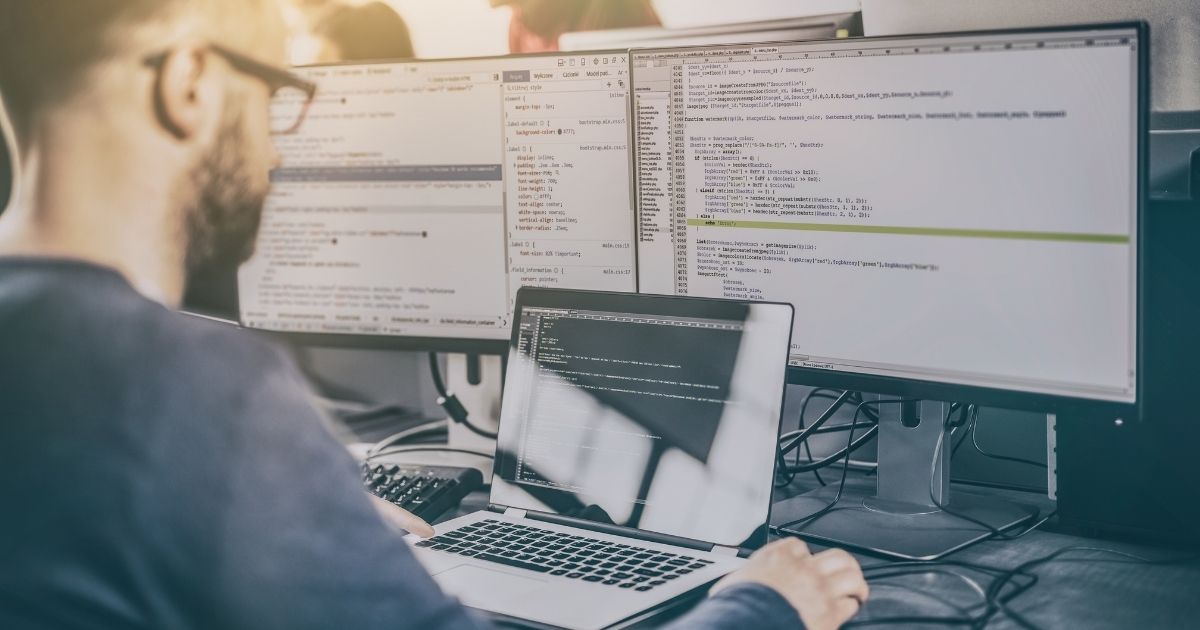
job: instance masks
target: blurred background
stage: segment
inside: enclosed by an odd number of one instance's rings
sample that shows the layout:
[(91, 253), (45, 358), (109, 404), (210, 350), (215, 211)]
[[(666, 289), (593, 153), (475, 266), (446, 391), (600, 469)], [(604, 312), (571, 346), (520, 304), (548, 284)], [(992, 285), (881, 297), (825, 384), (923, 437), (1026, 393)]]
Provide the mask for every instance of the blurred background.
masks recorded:
[(319, 59), (325, 44), (322, 37), (302, 34), (320, 30), (320, 24), (348, 7), (356, 9), (363, 29), (372, 22), (368, 16), (379, 19), (383, 6), (392, 9), (408, 27), (415, 56), (426, 58), (484, 56), (526, 51), (539, 44), (550, 49), (562, 33), (663, 25), (670, 30), (722, 24), (764, 21), (798, 16), (856, 12), (859, 7), (859, 0), (763, 0), (734, 3), (717, 0), (391, 0), (385, 2), (347, 2), (343, 0), (283, 0), (298, 36), (292, 50), (294, 63), (312, 63)]

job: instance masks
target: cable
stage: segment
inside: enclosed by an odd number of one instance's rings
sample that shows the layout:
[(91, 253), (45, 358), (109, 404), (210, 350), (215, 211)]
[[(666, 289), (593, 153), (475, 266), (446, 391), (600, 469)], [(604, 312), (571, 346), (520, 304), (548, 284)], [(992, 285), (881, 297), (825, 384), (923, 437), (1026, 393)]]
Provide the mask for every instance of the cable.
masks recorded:
[[(989, 539), (996, 540), (1014, 540), (1023, 536), (1046, 522), (1055, 512), (1053, 511), (1019, 533), (1015, 534), (1007, 534), (991, 524), (964, 513), (955, 511), (937, 499), (935, 495), (934, 481), (945, 443), (945, 438), (954, 428), (963, 427), (968, 420), (972, 406), (964, 407), (958, 403), (952, 403), (943, 422), (943, 429), (939, 434), (930, 466), (929, 498), (934, 505), (945, 513), (981, 526), (989, 532)], [(952, 422), (951, 418), (954, 412), (962, 409), (957, 423)]]
[[(849, 430), (851, 426), (848, 422), (844, 424), (830, 425), (821, 427), (812, 433), (815, 435), (841, 433)], [(874, 422), (868, 418), (868, 421), (874, 424)]]
[[(782, 483), (776, 482), (779, 487), (789, 485), (797, 473), (810, 472), (836, 464), (838, 460), (857, 450), (872, 440), (878, 432), (878, 416), (869, 407), (888, 401), (878, 401), (862, 402), (860, 393), (845, 391), (809, 428), (785, 435), (784, 439), (793, 438), (791, 443), (780, 449), (779, 462), (782, 475), (787, 477)], [(813, 435), (820, 433), (831, 433), (849, 430), (852, 438), (859, 414), (867, 416), (869, 421), (874, 425), (862, 436), (858, 440), (848, 439), (848, 447), (817, 461), (806, 464), (788, 465), (784, 455), (788, 452)], [(840, 405), (852, 398), (859, 401), (855, 411), (854, 421), (849, 424), (826, 427), (821, 426), (830, 418)]]
[(1044, 463), (1018, 457), (996, 454), (988, 452), (981, 447), (978, 442), (978, 421), (980, 412), (979, 407), (975, 406), (974, 413), (974, 419), (971, 424), (970, 437), (973, 447), (977, 452), (986, 457), (998, 460), (1024, 464), (1047, 469), (1048, 465)]
[[(925, 624), (985, 628), (997, 614), (1002, 614), (1020, 627), (1037, 630), (1037, 626), (1023, 615), (1012, 609), (1010, 605), (1018, 597), (1027, 592), (1039, 582), (1039, 577), (1032, 569), (1053, 562), (1108, 562), (1138, 564), (1173, 564), (1194, 562), (1197, 556), (1156, 560), (1117, 550), (1085, 546), (1073, 546), (1060, 549), (1049, 554), (1006, 569), (961, 561), (909, 561), (868, 565), (861, 567), (868, 581), (909, 575), (936, 574), (952, 574), (976, 584), (971, 578), (953, 571), (937, 569), (930, 567), (958, 567), (994, 577), (983, 592), (983, 611), (976, 615), (970, 615), (968, 609), (960, 609), (957, 615), (944, 617), (926, 616), (895, 616), (850, 621), (842, 627)], [(1085, 552), (1116, 555), (1116, 558), (1064, 558), (1068, 553)], [(1016, 583), (1017, 578), (1026, 578), (1025, 583)], [(906, 567), (914, 567), (913, 571), (905, 571)], [(922, 592), (914, 586), (914, 592)]]
[(839, 501), (843, 493), (846, 480), (848, 476), (848, 464), (850, 457), (850, 453), (853, 442), (854, 430), (856, 428), (858, 419), (858, 413), (857, 410), (848, 435), (845, 459), (843, 467), (842, 473), (837, 492), (834, 498), (828, 505), (805, 518), (787, 523), (779, 529), (787, 531), (787, 527), (797, 523), (806, 524), (810, 523), (831, 512)]
[(430, 371), (434, 386), (439, 396), (437, 402), (447, 413), (452, 421), (462, 425), (476, 435), (489, 439), (497, 439), (497, 434), (483, 429), (470, 422), (468, 412), (457, 396), (448, 391), (441, 373), (437, 353), (429, 352), (429, 359)]
[[(955, 571), (934, 567), (949, 567), (965, 569), (986, 575), (992, 578), (988, 588), (991, 588), (996, 579), (1009, 573), (1011, 569), (990, 566), (962, 561), (904, 561), (900, 562), (867, 565), (862, 568), (864, 575), (874, 589), (876, 580), (898, 577), (934, 574), (951, 576), (962, 581), (982, 598), (978, 606), (982, 606), (984, 612), (978, 615), (972, 615), (969, 610), (955, 606), (957, 615), (941, 617), (907, 615), (853, 620), (842, 627), (854, 627), (888, 625), (907, 625), (918, 624), (981, 627), (990, 619), (989, 608), (992, 602), (983, 586), (971, 577)], [(1037, 583), (1038, 579), (1036, 575), (1021, 572), (1020, 576), (1029, 579), (1023, 584), (1015, 585), (1015, 592), (1009, 592), (1010, 596), (1023, 593)], [(892, 583), (890, 586), (904, 588), (925, 595), (929, 594), (920, 588)], [(947, 603), (938, 598), (939, 603)]]
[[(845, 402), (862, 402), (861, 392), (854, 392), (847, 398), (842, 398), (849, 392), (828, 388), (816, 388), (809, 391), (802, 401), (799, 412), (798, 432), (789, 435), (795, 436), (802, 434), (806, 427), (807, 409), (810, 402), (814, 399), (823, 399), (833, 401), (833, 404), (822, 413), (823, 416), (827, 414), (831, 417), (840, 407)], [(806, 437), (803, 442), (804, 451), (809, 464), (815, 461), (809, 441)], [(833, 429), (829, 427), (818, 427), (811, 435), (844, 430), (844, 426)], [(817, 469), (813, 469), (812, 473), (819, 483), (823, 486), (827, 485)], [(794, 465), (800, 465), (800, 455), (797, 451)], [(791, 473), (793, 478), (795, 473)]]
[[(813, 472), (820, 484), (826, 485), (817, 470), (835, 464), (845, 453), (844, 449), (819, 461), (814, 461), (808, 439), (813, 435), (839, 432), (850, 430), (851, 424), (836, 425), (827, 427), (823, 426), (846, 402), (860, 403), (855, 413), (862, 413), (874, 424), (878, 424), (879, 419), (877, 415), (869, 406), (863, 407), (861, 393), (848, 390), (843, 391), (824, 388), (817, 388), (808, 393), (801, 405), (800, 429), (781, 436), (781, 447), (778, 452), (776, 487), (784, 487), (791, 484), (797, 474), (803, 472)], [(812, 398), (826, 398), (834, 401), (811, 426), (805, 427), (805, 420), (807, 405)], [(809, 464), (800, 464), (798, 452), (794, 464), (789, 464), (785, 455), (803, 445), (809, 460)], [(878, 432), (874, 427), (858, 441), (852, 443), (851, 452), (866, 444)], [(830, 394), (839, 391), (839, 395), (835, 397)]]
[[(953, 577), (964, 583), (979, 596), (981, 600), (980, 604), (986, 604), (986, 593), (984, 587), (975, 580), (960, 573), (946, 569), (932, 568), (926, 568), (919, 571), (905, 570), (899, 570), (872, 576), (870, 585), (873, 590), (878, 585), (877, 581), (895, 577), (902, 577), (914, 575), (939, 575)], [(953, 608), (959, 613), (965, 616), (970, 613), (956, 604), (935, 597), (926, 592), (910, 587), (894, 584), (890, 585), (894, 587), (905, 588), (933, 598), (946, 605)]]
[[(333, 412), (336, 418), (347, 424), (362, 422), (382, 417), (393, 416), (398, 416), (402, 417), (415, 415), (414, 411), (405, 407), (394, 404), (385, 404), (359, 411), (338, 414), (336, 411)], [(327, 404), (336, 404), (335, 401), (329, 400)]]
[(419, 425), (400, 431), (382, 439), (369, 448), (366, 455), (369, 457), (383, 449), (397, 443), (402, 442), (410, 438), (430, 433), (440, 432), (446, 428), (446, 420), (439, 419), (423, 423)]
[[(786, 433), (781, 436), (781, 441), (786, 442), (790, 440), (783, 448), (785, 454), (789, 453), (814, 434), (820, 432), (824, 424), (834, 415), (841, 405), (853, 398), (861, 395), (857, 392), (847, 391), (837, 399), (842, 402), (836, 401), (811, 425), (804, 429)], [(871, 423), (878, 423), (878, 416), (871, 409), (865, 409), (862, 415), (866, 416)], [(849, 427), (849, 424), (835, 426)], [(855, 401), (861, 403), (861, 398)]]
[(444, 452), (465, 454), (478, 456), (487, 459), (494, 459), (495, 455), (493, 454), (480, 451), (441, 446), (415, 446), (411, 447), (394, 447), (382, 450), (365, 458), (364, 463), (368, 463), (380, 457), (399, 454), (418, 452)]
[[(810, 391), (804, 398), (800, 406), (798, 427), (802, 432), (806, 427), (806, 413), (807, 407), (810, 401), (815, 398), (821, 398), (836, 401), (838, 396), (830, 394), (824, 394), (823, 391), (836, 391), (823, 388), (817, 388)], [(803, 445), (808, 461), (811, 463), (815, 460), (809, 443), (806, 439)], [(812, 473), (820, 485), (825, 486), (826, 484), (818, 470), (813, 470)], [(781, 458), (781, 463), (784, 464), (785, 470), (787, 464), (786, 459)], [(799, 452), (797, 454), (795, 463), (799, 464)], [(793, 473), (788, 483), (795, 477)]]
[[(799, 533), (789, 528), (798, 524), (802, 526), (809, 524), (834, 510), (844, 491), (845, 483), (848, 476), (848, 471), (850, 456), (855, 447), (854, 436), (854, 430), (858, 424), (859, 417), (866, 406), (912, 402), (906, 399), (892, 399), (888, 400), (865, 401), (858, 404), (855, 411), (848, 434), (847, 445), (843, 450), (845, 458), (843, 462), (841, 479), (835, 497), (827, 505), (816, 512), (800, 519), (795, 520), (774, 528), (776, 532), (780, 532), (790, 535), (800, 536)], [(878, 430), (878, 425), (869, 430), (868, 434)]]
[[(991, 524), (971, 516), (951, 510), (946, 505), (936, 498), (934, 483), (936, 476), (938, 464), (942, 453), (947, 432), (944, 424), (943, 431), (939, 433), (930, 467), (929, 497), (932, 503), (943, 512), (978, 525), (986, 529), (992, 537), (1000, 538), (1004, 536), (1003, 531), (998, 529)], [(947, 415), (948, 417), (954, 410), (953, 404)]]
[[(794, 474), (830, 465), (843, 456), (842, 475), (835, 498), (822, 509), (810, 515), (774, 528), (775, 533), (787, 535), (800, 535), (793, 527), (806, 525), (833, 511), (843, 494), (849, 466), (849, 459), (852, 452), (874, 437), (878, 430), (878, 425), (871, 427), (858, 441), (854, 440), (854, 431), (859, 424), (859, 417), (863, 409), (871, 405), (912, 403), (917, 401), (903, 399), (861, 402), (857, 407), (849, 431), (846, 447), (828, 458), (809, 464), (794, 466), (785, 466), (785, 474)], [(971, 522), (988, 530), (991, 539), (1012, 540), (1022, 537), (1043, 524), (1054, 515), (1053, 511), (1017, 534), (1006, 534), (992, 525), (969, 515), (954, 511), (936, 498), (934, 490), (934, 480), (944, 447), (946, 435), (956, 429), (964, 429), (972, 421), (971, 406), (964, 406), (959, 403), (952, 403), (948, 409), (935, 448), (930, 467), (929, 497), (932, 503), (946, 513)], [(804, 432), (810, 435), (820, 428), (816, 423)], [(959, 412), (957, 421), (953, 417), (955, 412)]]
[(974, 425), (978, 418), (977, 414), (964, 430), (962, 436), (952, 448), (951, 454), (952, 461), (958, 451), (965, 443), (968, 438), (970, 433), (973, 429)]
[(836, 412), (854, 393), (848, 390), (839, 396), (835, 401), (815, 422), (807, 428), (781, 436), (781, 443), (791, 440), (781, 447), (785, 455), (793, 450), (806, 440), (815, 431), (828, 421)]
[[(795, 473), (808, 472), (813, 470), (830, 466), (836, 464), (838, 460), (859, 449), (874, 438), (878, 432), (878, 426), (873, 426), (862, 435), (858, 439), (851, 441), (847, 448), (844, 448), (825, 458), (809, 464), (802, 464), (795, 466), (789, 466), (788, 473)], [(851, 431), (851, 436), (855, 427), (849, 424), (846, 428)]]
[[(780, 445), (777, 451), (776, 487), (783, 487), (791, 484), (794, 480), (796, 474), (787, 463), (786, 455), (802, 443), (807, 447), (807, 438), (822, 427), (853, 394), (850, 390), (843, 391), (810, 427), (805, 427), (804, 414), (808, 403), (812, 395), (823, 390), (817, 389), (809, 393), (801, 405), (800, 430), (787, 433), (780, 437)], [(817, 475), (818, 481), (824, 486), (824, 481)], [(793, 441), (784, 446), (788, 439)], [(811, 461), (811, 449), (809, 455)]]
[(964, 625), (975, 625), (976, 619), (969, 617), (944, 617), (922, 616), (895, 616), (874, 619), (858, 620), (851, 620), (841, 626), (841, 628), (867, 627), (878, 625), (902, 625), (906, 626), (919, 624), (928, 625), (947, 625), (951, 626)]
[(989, 607), (982, 620), (984, 625), (997, 613), (1003, 613), (1019, 625), (1028, 628), (1037, 628), (1022, 616), (1009, 608), (1008, 604), (1018, 596), (1028, 590), (1032, 585), (1017, 589), (1006, 596), (1001, 594), (1004, 588), (1016, 575), (1028, 575), (1036, 577), (1029, 571), (1035, 567), (1061, 560), (1064, 555), (1081, 551), (1110, 554), (1119, 557), (1110, 559), (1100, 558), (1087, 558), (1091, 562), (1122, 562), (1138, 564), (1171, 564), (1193, 562), (1197, 556), (1170, 559), (1152, 560), (1138, 555), (1111, 549), (1086, 546), (1070, 546), (1058, 550), (1045, 556), (1020, 564), (994, 580), (987, 591), (989, 603)]
[[(932, 593), (909, 584), (885, 581), (881, 579), (870, 583), (871, 596), (877, 601), (881, 599), (878, 594), (886, 589), (891, 589), (902, 591), (907, 595), (911, 594), (932, 601), (953, 611), (963, 617), (970, 616), (970, 612), (952, 601), (950, 597)], [(958, 575), (953, 572), (945, 571), (946, 574)], [(911, 574), (902, 573), (903, 577)]]

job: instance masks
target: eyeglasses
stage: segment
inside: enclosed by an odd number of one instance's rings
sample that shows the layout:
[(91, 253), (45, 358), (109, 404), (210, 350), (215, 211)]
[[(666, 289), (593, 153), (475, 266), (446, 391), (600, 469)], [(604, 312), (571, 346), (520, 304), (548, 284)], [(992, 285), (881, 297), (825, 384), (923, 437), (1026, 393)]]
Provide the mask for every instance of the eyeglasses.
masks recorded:
[[(296, 132), (303, 122), (317, 91), (317, 85), (289, 71), (257, 60), (221, 45), (210, 44), (208, 49), (224, 58), (235, 69), (263, 81), (270, 89), (270, 132), (274, 135), (284, 135)], [(145, 62), (158, 70), (170, 54), (169, 50), (146, 57)]]

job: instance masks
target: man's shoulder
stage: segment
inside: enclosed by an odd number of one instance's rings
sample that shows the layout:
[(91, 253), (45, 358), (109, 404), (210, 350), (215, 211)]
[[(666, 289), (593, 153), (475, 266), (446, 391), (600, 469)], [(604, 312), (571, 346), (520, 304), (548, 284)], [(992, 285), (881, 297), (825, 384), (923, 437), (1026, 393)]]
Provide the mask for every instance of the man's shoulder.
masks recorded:
[(228, 396), (231, 392), (247, 389), (281, 371), (292, 374), (284, 354), (274, 345), (243, 329), (174, 311), (137, 293), (124, 279), (111, 270), (65, 261), (41, 261), (25, 264), (6, 261), (0, 267), (0, 336), (14, 359), (70, 375), (79, 371), (114, 385), (132, 380), (159, 385), (156, 389), (192, 389), (210, 396)]

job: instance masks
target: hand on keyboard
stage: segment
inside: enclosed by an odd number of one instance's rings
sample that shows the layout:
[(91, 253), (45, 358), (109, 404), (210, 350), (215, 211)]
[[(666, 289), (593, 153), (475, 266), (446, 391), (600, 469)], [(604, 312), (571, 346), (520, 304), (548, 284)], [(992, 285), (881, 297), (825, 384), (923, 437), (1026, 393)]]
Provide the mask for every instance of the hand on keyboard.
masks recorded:
[(868, 597), (868, 587), (858, 562), (848, 553), (839, 549), (832, 549), (813, 556), (803, 542), (795, 538), (788, 538), (768, 545), (754, 554), (743, 568), (729, 575), (712, 588), (713, 593), (737, 583), (753, 582), (768, 586), (784, 597), (797, 611), (806, 628), (810, 630), (832, 630), (838, 628), (856, 614)]
[(386, 522), (398, 528), (423, 538), (431, 537), (435, 533), (433, 527), (423, 520), (410, 512), (376, 496), (369, 495), (373, 503), (384, 518)]
[(421, 526), (437, 519), (444, 514), (457, 508), (462, 499), (482, 485), (482, 475), (478, 469), (438, 466), (383, 464), (364, 464), (362, 468), (364, 486), (374, 496), (406, 510), (403, 514), (419, 517), (417, 529), (408, 528), (412, 533), (427, 537), (433, 535), (433, 531)]

